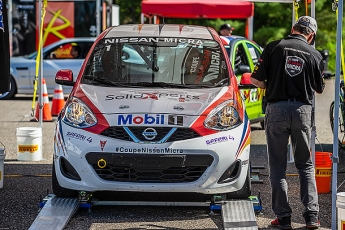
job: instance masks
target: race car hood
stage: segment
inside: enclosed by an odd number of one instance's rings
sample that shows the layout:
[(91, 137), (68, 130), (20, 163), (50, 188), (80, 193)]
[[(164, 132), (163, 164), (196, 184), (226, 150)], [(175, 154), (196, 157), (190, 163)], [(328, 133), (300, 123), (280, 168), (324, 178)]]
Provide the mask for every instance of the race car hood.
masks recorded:
[(157, 113), (158, 114), (180, 114), (197, 116), (201, 114), (213, 101), (217, 99), (227, 91), (228, 87), (194, 89), (175, 89), (167, 88), (163, 89), (159, 88), (121, 88), (101, 87), (82, 84), (80, 87), (85, 95), (86, 95), (93, 105), (95, 105), (102, 114), (153, 114)]

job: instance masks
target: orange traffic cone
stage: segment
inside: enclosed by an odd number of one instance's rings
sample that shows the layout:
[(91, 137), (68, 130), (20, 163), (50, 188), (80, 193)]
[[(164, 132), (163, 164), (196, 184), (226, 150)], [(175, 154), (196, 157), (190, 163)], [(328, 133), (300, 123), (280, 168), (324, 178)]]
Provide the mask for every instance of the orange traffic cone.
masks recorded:
[[(43, 121), (53, 121), (51, 112), (49, 100), (46, 83), (45, 78), (42, 78), (43, 96), (43, 102), (42, 100), (43, 106)], [(36, 111), (35, 116), (37, 121), (39, 121), (39, 101), (36, 106)]]
[(65, 103), (62, 86), (58, 84), (57, 84), (54, 90), (54, 94), (52, 102), (52, 108), (51, 112), (52, 116), (58, 116), (63, 107), (64, 107)]

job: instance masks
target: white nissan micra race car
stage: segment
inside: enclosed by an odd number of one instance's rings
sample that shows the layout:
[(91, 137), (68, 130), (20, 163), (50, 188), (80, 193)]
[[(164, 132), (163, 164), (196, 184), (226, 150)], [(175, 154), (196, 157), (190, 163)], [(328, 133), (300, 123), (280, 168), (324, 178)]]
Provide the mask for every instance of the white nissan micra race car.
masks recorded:
[[(144, 192), (162, 193), (167, 192), (179, 193), (218, 194), (225, 195), (229, 198), (246, 198), (250, 195), (251, 185), (249, 156), (250, 152), (250, 124), (245, 111), (245, 106), (229, 58), (217, 32), (213, 28), (185, 25), (175, 25), (140, 24), (136, 25), (124, 25), (108, 28), (99, 35), (90, 50), (75, 82), (71, 70), (64, 69), (57, 72), (55, 80), (57, 84), (74, 86), (58, 118), (54, 138), (54, 155), (52, 179), (53, 194), (61, 197), (76, 196), (81, 191), (91, 193), (99, 191)], [(249, 79), (242, 78), (242, 84), (250, 83)]]

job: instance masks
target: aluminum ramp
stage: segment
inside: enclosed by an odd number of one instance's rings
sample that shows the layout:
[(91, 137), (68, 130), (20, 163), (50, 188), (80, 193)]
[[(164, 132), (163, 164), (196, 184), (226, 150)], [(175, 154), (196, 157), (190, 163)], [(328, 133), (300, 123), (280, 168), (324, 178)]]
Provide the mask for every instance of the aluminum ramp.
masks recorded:
[(53, 196), (48, 199), (39, 213), (35, 220), (30, 227), (29, 230), (58, 230), (62, 229), (66, 226), (68, 222), (79, 206), (79, 202), (78, 198), (61, 198)]
[(253, 202), (249, 200), (231, 200), (229, 201), (225, 201), (222, 205), (221, 211), (222, 215), (223, 223), (224, 230), (233, 230), (237, 229), (256, 230), (258, 229), (254, 210), (253, 206)]

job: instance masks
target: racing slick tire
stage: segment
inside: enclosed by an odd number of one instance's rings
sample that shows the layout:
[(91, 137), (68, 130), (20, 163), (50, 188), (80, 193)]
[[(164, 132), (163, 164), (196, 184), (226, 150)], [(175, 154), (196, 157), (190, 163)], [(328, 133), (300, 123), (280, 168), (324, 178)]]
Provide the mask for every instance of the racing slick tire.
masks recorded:
[(74, 190), (68, 189), (60, 186), (60, 185), (57, 179), (55, 169), (55, 164), (53, 161), (52, 176), (52, 184), (53, 194), (57, 196), (58, 197), (76, 197), (78, 196), (78, 192)]
[(227, 199), (247, 199), (250, 195), (251, 197), (251, 180), (250, 169), (250, 165), (249, 163), (246, 180), (242, 188), (239, 190), (235, 192), (227, 193), (226, 195)]

